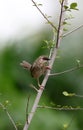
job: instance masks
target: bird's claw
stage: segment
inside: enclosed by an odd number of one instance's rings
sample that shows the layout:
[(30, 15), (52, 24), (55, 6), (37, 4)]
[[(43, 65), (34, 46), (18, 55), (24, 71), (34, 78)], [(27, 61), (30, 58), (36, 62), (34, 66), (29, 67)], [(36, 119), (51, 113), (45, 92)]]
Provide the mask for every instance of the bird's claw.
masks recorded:
[(41, 85), (39, 86), (41, 90), (44, 90), (44, 86)]
[(47, 70), (51, 70), (51, 67), (50, 66), (46, 66), (46, 67)]

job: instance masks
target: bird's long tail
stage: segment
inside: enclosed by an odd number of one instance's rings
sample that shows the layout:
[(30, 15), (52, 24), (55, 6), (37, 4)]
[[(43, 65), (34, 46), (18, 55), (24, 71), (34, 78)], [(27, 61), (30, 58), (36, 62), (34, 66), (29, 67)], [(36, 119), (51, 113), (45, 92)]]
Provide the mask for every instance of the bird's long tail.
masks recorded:
[(31, 64), (30, 63), (26, 61), (22, 61), (22, 63), (20, 63), (21, 66), (26, 69), (30, 70), (31, 66)]

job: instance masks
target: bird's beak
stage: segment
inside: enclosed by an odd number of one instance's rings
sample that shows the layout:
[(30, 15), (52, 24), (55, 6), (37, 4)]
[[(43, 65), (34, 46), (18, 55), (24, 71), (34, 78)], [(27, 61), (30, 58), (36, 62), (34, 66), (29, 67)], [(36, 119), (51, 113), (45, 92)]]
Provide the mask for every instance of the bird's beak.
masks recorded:
[(51, 59), (47, 57), (43, 57), (43, 59), (48, 61), (49, 60)]
[(47, 58), (47, 60), (50, 60), (50, 58)]

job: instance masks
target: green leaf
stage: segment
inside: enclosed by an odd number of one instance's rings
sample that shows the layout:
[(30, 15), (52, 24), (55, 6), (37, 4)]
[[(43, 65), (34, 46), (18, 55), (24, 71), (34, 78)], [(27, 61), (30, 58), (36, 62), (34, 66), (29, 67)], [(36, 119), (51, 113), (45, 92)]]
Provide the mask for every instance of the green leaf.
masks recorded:
[(62, 3), (62, 0), (59, 0), (60, 3)]
[(70, 9), (77, 10), (78, 10), (77, 7), (77, 3), (75, 2), (70, 4)]
[(64, 7), (66, 11), (69, 7), (65, 5), (64, 6)]
[(81, 60), (77, 59), (76, 60), (78, 67), (80, 66), (80, 61)]
[(66, 28), (63, 29), (64, 31), (68, 31), (68, 29)]
[(67, 91), (63, 91), (63, 93), (61, 93), (65, 96), (69, 96), (69, 95)]
[(35, 2), (33, 5), (34, 6), (43, 6), (40, 2), (39, 4)]
[(42, 4), (38, 4), (38, 6), (44, 6)]
[(65, 21), (64, 20), (63, 25), (67, 25), (67, 22)]
[(68, 93), (67, 91), (63, 91), (62, 95), (63, 94), (65, 96), (71, 96), (69, 97), (75, 96), (75, 93)]
[(50, 41), (44, 40), (44, 44), (43, 44), (42, 48), (46, 48), (50, 49), (54, 47), (55, 43), (53, 41), (49, 40)]

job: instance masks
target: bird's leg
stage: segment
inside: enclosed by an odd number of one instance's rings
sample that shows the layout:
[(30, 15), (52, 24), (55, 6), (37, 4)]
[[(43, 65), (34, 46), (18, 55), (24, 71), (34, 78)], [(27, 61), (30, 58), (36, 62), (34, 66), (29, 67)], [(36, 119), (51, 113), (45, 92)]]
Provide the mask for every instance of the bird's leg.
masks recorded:
[(37, 80), (39, 88), (43, 90), (45, 88), (40, 84), (39, 79), (38, 77)]
[(41, 86), (39, 80), (39, 78), (37, 78), (38, 86), (40, 87)]
[(30, 84), (30, 88), (31, 87), (38, 92), (38, 89), (32, 84)]

